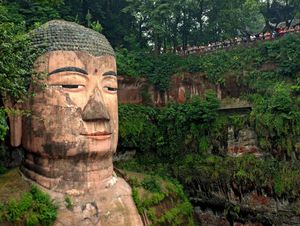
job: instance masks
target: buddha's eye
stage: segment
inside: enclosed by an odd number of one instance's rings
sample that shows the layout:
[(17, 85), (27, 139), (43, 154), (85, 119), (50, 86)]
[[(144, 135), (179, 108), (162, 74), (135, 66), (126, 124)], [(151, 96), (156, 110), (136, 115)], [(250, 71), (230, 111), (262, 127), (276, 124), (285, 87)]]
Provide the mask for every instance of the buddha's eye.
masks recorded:
[(84, 85), (74, 84), (53, 84), (49, 86), (60, 89), (67, 91), (79, 91), (85, 87)]
[(62, 85), (61, 84), (62, 88), (71, 89), (77, 89), (83, 87), (82, 85)]
[(106, 91), (109, 93), (113, 93), (111, 94), (117, 93), (118, 89), (118, 88), (107, 86), (105, 86), (104, 89)]

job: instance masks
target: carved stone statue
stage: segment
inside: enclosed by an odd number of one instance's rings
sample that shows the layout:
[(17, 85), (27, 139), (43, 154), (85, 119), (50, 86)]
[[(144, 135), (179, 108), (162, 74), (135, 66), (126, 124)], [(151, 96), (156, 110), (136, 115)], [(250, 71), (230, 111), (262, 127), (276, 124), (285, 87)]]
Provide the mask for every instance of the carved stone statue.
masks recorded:
[[(116, 150), (118, 138), (118, 113), (116, 63), (114, 51), (104, 36), (92, 30), (71, 22), (55, 20), (43, 25), (31, 33), (33, 45), (42, 52), (35, 65), (35, 70), (41, 78), (33, 77), (29, 92), (34, 94), (23, 103), (22, 109), (30, 111), (29, 116), (23, 117), (21, 121), (11, 117), (10, 122), (12, 141), (14, 146), (22, 145), (26, 151), (24, 161), (21, 167), (21, 171), (25, 178), (34, 183), (38, 184), (58, 202), (60, 207), (56, 225), (129, 225), (136, 226), (143, 225), (131, 196), (131, 189), (125, 181), (114, 174), (112, 160), (112, 155)], [(66, 207), (66, 199), (73, 204)]]

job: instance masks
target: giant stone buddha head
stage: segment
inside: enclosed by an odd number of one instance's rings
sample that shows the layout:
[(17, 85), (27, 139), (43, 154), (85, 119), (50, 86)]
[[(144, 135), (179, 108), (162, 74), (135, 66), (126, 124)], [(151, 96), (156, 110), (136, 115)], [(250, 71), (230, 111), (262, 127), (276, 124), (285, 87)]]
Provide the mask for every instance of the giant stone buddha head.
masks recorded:
[(98, 181), (109, 179), (113, 173), (112, 156), (116, 149), (118, 136), (118, 114), (116, 65), (114, 52), (108, 41), (102, 34), (74, 23), (58, 20), (54, 20), (43, 25), (30, 34), (33, 46), (42, 52), (35, 64), (35, 70), (40, 78), (33, 76), (29, 91), (33, 94), (29, 99), (25, 101), (22, 108), (30, 112), (29, 117), (23, 117), (22, 125), (10, 125), (16, 128), (22, 128), (21, 132), (15, 131), (14, 145), (22, 144), (26, 151), (25, 158), (21, 170), (26, 177), (49, 189), (55, 188), (56, 191), (71, 189), (85, 190), (96, 185)]
[[(131, 190), (128, 184), (113, 173), (112, 156), (116, 150), (118, 135), (118, 114), (117, 91), (116, 64), (113, 50), (104, 36), (92, 30), (71, 22), (54, 20), (45, 24), (31, 33), (32, 43), (41, 53), (35, 63), (34, 73), (29, 90), (30, 95), (19, 108), (29, 111), (29, 116), (22, 117), (10, 115), (11, 142), (13, 146), (23, 145), (25, 152), (25, 157), (21, 167), (21, 171), (25, 178), (48, 192), (60, 205), (58, 216), (55, 225), (94, 225), (139, 226), (143, 225), (131, 196)], [(74, 208), (69, 209), (63, 205), (65, 195), (71, 197)], [(6, 105), (11, 105), (8, 100)]]

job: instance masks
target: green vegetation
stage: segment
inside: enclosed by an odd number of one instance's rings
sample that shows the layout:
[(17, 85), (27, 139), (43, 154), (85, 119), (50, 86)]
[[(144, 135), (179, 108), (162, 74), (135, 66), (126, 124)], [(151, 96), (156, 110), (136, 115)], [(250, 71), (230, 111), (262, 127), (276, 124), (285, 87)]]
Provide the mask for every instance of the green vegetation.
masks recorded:
[[(245, 36), (269, 29), (271, 23), (277, 24), (285, 20), (289, 26), (290, 19), (299, 16), (300, 5), (298, 0), (281, 1), (231, 0), (174, 0), (170, 1), (112, 0), (97, 1), (91, 0), (1, 0), (0, 8), (0, 141), (4, 144), (8, 129), (7, 122), (7, 114), (9, 110), (3, 107), (2, 98), (8, 94), (17, 100), (25, 95), (28, 87), (34, 61), (37, 55), (30, 47), (30, 42), (26, 34), (32, 29), (52, 19), (64, 19), (77, 22), (105, 34), (116, 49), (118, 69), (118, 74), (136, 77), (144, 77), (161, 93), (169, 91), (171, 75), (180, 76), (187, 72), (208, 79), (211, 83), (226, 87), (232, 80), (241, 87), (242, 99), (249, 101), (253, 107), (250, 115), (224, 115), (217, 112), (220, 104), (213, 92), (209, 91), (203, 97), (189, 98), (187, 103), (179, 105), (173, 103), (159, 109), (149, 106), (123, 105), (119, 106), (120, 122), (120, 150), (137, 150), (138, 158), (118, 165), (122, 168), (149, 174), (142, 178), (131, 178), (134, 199), (141, 214), (146, 213), (154, 225), (190, 225), (192, 208), (181, 186), (170, 178), (177, 178), (187, 190), (197, 183), (208, 190), (215, 186), (220, 186), (226, 190), (229, 186), (234, 187), (239, 195), (252, 190), (263, 191), (266, 195), (293, 200), (299, 199), (300, 151), (300, 34), (291, 34), (271, 42), (258, 42), (249, 47), (241, 46), (230, 51), (221, 50), (205, 55), (192, 55), (184, 57), (172, 54), (178, 46), (186, 47), (234, 38), (240, 33)], [(11, 200), (5, 205), (0, 205), (0, 221), (16, 224), (40, 225), (50, 225), (55, 219), (56, 209), (49, 198), (33, 187), (29, 192), (23, 194), (19, 201)], [(247, 126), (253, 128), (258, 136), (258, 145), (266, 157), (262, 159), (246, 156), (239, 158), (226, 157), (227, 133), (228, 126), (233, 126), (236, 132)], [(8, 177), (5, 168), (0, 167), (2, 193), (15, 192), (5, 188)], [(224, 211), (239, 214), (239, 208), (230, 206)], [(72, 209), (72, 199), (65, 197), (66, 207)], [(169, 207), (162, 212), (156, 209), (162, 203)], [(147, 98), (147, 91), (143, 89), (143, 96)], [(295, 212), (299, 214), (299, 207), (295, 206)], [(16, 174), (9, 174), (12, 179)], [(18, 189), (17, 182), (13, 187)], [(3, 201), (8, 197), (0, 197)]]
[(37, 52), (30, 46), (30, 42), (26, 33), (26, 28), (21, 16), (10, 8), (6, 7), (0, 2), (0, 60), (0, 98), (1, 102), (0, 109), (0, 141), (3, 141), (4, 138), (8, 129), (6, 122), (6, 115), (2, 103), (2, 98), (7, 95), (8, 95), (16, 100), (18, 100), (26, 94), (31, 76), (33, 73), (33, 63), (37, 56)]
[(205, 43), (217, 41), (236, 37), (241, 34), (245, 36), (258, 33), (265, 29), (270, 29), (270, 23), (276, 24), (286, 21), (289, 26), (291, 22), (290, 20), (299, 16), (300, 10), (300, 4), (298, 0), (290, 0), (286, 1), (282, 0), (269, 1), (249, 0), (233, 0), (229, 2), (218, 0), (176, 0), (158, 1), (150, 0), (146, 1), (140, 0), (118, 0), (114, 1), (108, 0), (97, 1), (91, 0), (53, 0), (49, 1), (41, 0), (2, 0), (0, 4), (5, 5), (14, 16), (13, 18), (21, 18), (25, 23), (27, 28), (31, 28), (39, 24), (44, 23), (49, 20), (58, 18), (77, 22), (98, 31), (102, 30), (115, 47), (124, 47), (131, 50), (136, 49), (154, 49), (157, 55), (162, 47), (164, 52), (182, 46), (186, 49), (188, 45), (201, 45)]
[(151, 175), (135, 173), (131, 173), (128, 171), (124, 171), (129, 179), (127, 179), (132, 188), (133, 198), (140, 214), (142, 216), (146, 215), (151, 222), (151, 225), (174, 225), (186, 225), (190, 226), (194, 225), (192, 217), (192, 207), (187, 197), (183, 191), (182, 187), (179, 183), (172, 179), (166, 178), (162, 178), (156, 175)]
[(20, 224), (25, 224), (29, 226), (38, 225), (52, 225), (56, 217), (57, 211), (57, 207), (53, 204), (48, 195), (39, 190), (38, 188), (33, 186), (29, 192), (24, 192), (20, 200), (12, 199), (6, 203), (0, 204), (0, 223), (10, 222), (15, 225)]
[(296, 146), (299, 141), (300, 129), (300, 116), (299, 101), (297, 97), (293, 96), (290, 87), (286, 84), (281, 83), (272, 88), (273, 90), (270, 95), (263, 96), (261, 95), (253, 95), (254, 103), (254, 107), (251, 113), (251, 121), (255, 128), (259, 137), (259, 143), (262, 149), (271, 152), (277, 150), (274, 154), (282, 157), (286, 155), (289, 157), (297, 152)]
[(64, 199), (66, 208), (70, 210), (72, 210), (74, 206), (72, 201), (71, 198), (72, 197), (66, 196)]
[[(172, 54), (163, 54), (159, 56), (150, 55), (146, 52), (129, 52), (126, 50), (122, 50), (117, 51), (118, 61), (118, 72), (122, 75), (146, 77), (157, 89), (163, 91), (169, 89), (169, 80), (172, 75), (180, 75), (185, 72), (194, 73), (200, 73), (205, 75), (207, 79), (215, 84), (224, 84), (228, 75), (234, 75), (239, 83), (248, 86), (250, 91), (265, 94), (277, 81), (287, 81), (291, 79), (296, 79), (296, 75), (300, 68), (299, 62), (300, 54), (300, 34), (290, 34), (285, 37), (271, 42), (261, 42), (254, 46), (248, 47), (242, 46), (229, 51), (225, 50), (220, 50), (216, 52), (204, 55), (191, 55), (183, 57)], [(274, 68), (268, 69), (264, 67), (272, 64)]]
[[(214, 94), (209, 91), (204, 97), (192, 99), (184, 104), (172, 104), (158, 109), (152, 107), (125, 105), (120, 105), (120, 137), (120, 145), (121, 149), (129, 148), (139, 150), (137, 159), (121, 163), (119, 167), (129, 170), (176, 178), (182, 183), (187, 191), (192, 191), (194, 184), (196, 191), (200, 183), (205, 192), (218, 188), (223, 191), (235, 187), (235, 193), (241, 196), (250, 191), (256, 191), (278, 199), (285, 198), (296, 201), (299, 197), (299, 179), (300, 123), (299, 83), (300, 60), (300, 34), (293, 34), (272, 42), (264, 42), (250, 48), (242, 47), (228, 51), (220, 51), (202, 56), (192, 55), (184, 58), (168, 54), (157, 57), (151, 56), (147, 58), (142, 57), (142, 53), (126, 53), (126, 57), (119, 57), (119, 66), (122, 74), (147, 77), (155, 67), (158, 72), (166, 66), (158, 62), (172, 62), (172, 72), (164, 74), (169, 80), (172, 75), (180, 75), (185, 72), (193, 73), (200, 76), (204, 76), (210, 81), (226, 87), (229, 77), (242, 87), (240, 98), (251, 103), (252, 111), (247, 115), (225, 115), (218, 112), (219, 103)], [(258, 136), (258, 145), (265, 157), (259, 159), (251, 155), (238, 158), (226, 157), (226, 151), (228, 135), (227, 130), (228, 126), (233, 126), (235, 134), (240, 130), (246, 127), (252, 127)], [(126, 127), (124, 122), (131, 122), (129, 128), (138, 128), (135, 132), (139, 136), (131, 136), (131, 130)], [(134, 147), (147, 133), (147, 138), (143, 140), (141, 149)], [(232, 207), (228, 207), (230, 212), (239, 213)], [(135, 114), (127, 109), (134, 109)], [(125, 56), (121, 50), (118, 54)], [(131, 146), (126, 145), (130, 142)]]
[[(180, 152), (186, 153), (218, 149), (213, 142), (226, 143), (226, 129), (228, 125), (235, 124), (236, 129), (241, 128), (245, 125), (253, 127), (258, 135), (259, 145), (264, 151), (279, 157), (290, 158), (295, 158), (298, 151), (300, 131), (299, 117), (300, 109), (298, 91), (299, 87), (300, 53), (300, 35), (291, 35), (272, 42), (260, 43), (256, 48), (238, 48), (231, 51), (221, 51), (203, 56), (191, 56), (184, 58), (173, 55), (163, 55), (159, 57), (142, 56), (142, 53), (126, 53), (118, 62), (121, 73), (147, 77), (154, 70), (163, 72), (166, 68), (172, 68), (172, 72), (154, 74), (158, 80), (165, 76), (165, 80), (158, 86), (154, 83), (158, 90), (165, 91), (168, 86), (165, 82), (175, 73), (179, 75), (185, 72), (196, 73), (206, 76), (208, 80), (215, 84), (219, 83), (226, 88), (227, 76), (233, 77), (237, 84), (242, 84), (242, 98), (249, 101), (253, 107), (250, 117), (225, 117), (217, 113), (219, 104), (215, 96), (209, 91), (203, 99), (194, 98), (187, 103), (182, 105), (172, 104), (160, 109), (155, 109), (150, 107), (125, 105), (120, 106), (120, 147), (124, 149), (129, 148), (147, 151), (154, 150), (159, 154), (165, 153), (169, 158), (173, 158)], [(149, 79), (150, 84), (155, 80)], [(123, 55), (122, 51), (117, 53)]]
[[(237, 158), (233, 157), (223, 157), (210, 154), (203, 155), (195, 154), (189, 154), (184, 157), (180, 158), (173, 162), (165, 162), (163, 165), (160, 158), (156, 156), (147, 154), (149, 155), (141, 155), (134, 160), (118, 163), (118, 168), (123, 168), (127, 170), (152, 174), (154, 178), (160, 175), (165, 178), (176, 177), (184, 186), (186, 190), (192, 192), (194, 188), (197, 184), (201, 184), (202, 190), (207, 191), (217, 187), (221, 190), (231, 187), (233, 183), (237, 194), (242, 195), (250, 191), (255, 190), (260, 193), (263, 192), (269, 196), (274, 196), (278, 198), (288, 198), (291, 200), (299, 199), (300, 189), (299, 183), (300, 179), (300, 166), (299, 161), (292, 162), (286, 161), (279, 161), (274, 158), (258, 159), (255, 156), (249, 155)], [(133, 182), (130, 184), (137, 186)], [(193, 195), (202, 195), (200, 193)], [(156, 197), (159, 199), (164, 197)]]
[(15, 18), (12, 17), (16, 15), (11, 15), (9, 10), (0, 4), (0, 12), (1, 16), (0, 25), (0, 46), (1, 50), (0, 55), (1, 60), (0, 67), (0, 89), (1, 97), (5, 94), (9, 94), (10, 96), (18, 98), (25, 94), (28, 87), (31, 76), (32, 75), (33, 63), (37, 56), (32, 47), (30, 47), (30, 42), (26, 34), (25, 35), (26, 30), (25, 25), (21, 20), (14, 23)]
[(5, 167), (1, 166), (0, 167), (0, 175), (3, 174), (4, 174), (8, 171), (7, 170)]
[(187, 155), (178, 168), (176, 173), (185, 183), (189, 183), (195, 180), (201, 181), (203, 186), (212, 186), (219, 183), (226, 187), (231, 183), (236, 183), (239, 192), (245, 193), (251, 189), (255, 189), (258, 191), (263, 191), (271, 196), (274, 195), (280, 198), (284, 197), (294, 199), (299, 198), (299, 175), (300, 169), (298, 161), (293, 163), (275, 160), (274, 158), (260, 159), (250, 155), (239, 158), (228, 157), (224, 158), (209, 155), (205, 156)]
[(174, 104), (164, 108), (156, 109), (149, 107), (129, 105), (122, 105), (119, 107), (120, 121), (120, 147), (125, 149), (130, 148), (136, 149), (143, 153), (155, 149), (158, 155), (167, 159), (173, 159), (181, 152), (189, 152), (206, 151), (210, 144), (209, 138), (216, 132), (214, 125), (217, 127), (221, 125), (217, 119), (217, 111), (219, 104), (213, 92), (207, 92), (204, 98), (195, 97), (190, 102), (182, 105)]

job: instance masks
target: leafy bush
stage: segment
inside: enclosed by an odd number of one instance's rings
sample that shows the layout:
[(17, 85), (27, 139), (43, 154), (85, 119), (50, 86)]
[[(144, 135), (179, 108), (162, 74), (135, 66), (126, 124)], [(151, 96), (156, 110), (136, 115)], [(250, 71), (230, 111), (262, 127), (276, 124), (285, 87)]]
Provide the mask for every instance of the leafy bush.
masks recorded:
[(153, 176), (146, 176), (142, 182), (142, 185), (143, 187), (151, 192), (160, 192), (161, 190), (161, 189), (158, 178)]
[(66, 208), (70, 210), (72, 210), (74, 206), (72, 201), (70, 197), (68, 196), (67, 195), (64, 199)]
[[(30, 80), (32, 73), (34, 60), (37, 58), (36, 52), (30, 44), (30, 41), (28, 35), (25, 35), (26, 31), (24, 23), (16, 24), (2, 20), (0, 23), (0, 45), (1, 49), (0, 56), (0, 93), (2, 94), (6, 93), (13, 97), (19, 98), (26, 93)], [(0, 11), (4, 10), (0, 4)]]
[[(32, 73), (33, 68), (33, 64), (37, 56), (37, 51), (31, 46), (23, 17), (16, 11), (18, 11), (15, 5), (13, 4), (9, 7), (0, 2), (0, 67), (0, 96), (1, 100), (4, 95), (9, 95), (17, 100), (25, 95), (27, 91)], [(0, 105), (0, 140), (3, 140), (8, 129), (6, 123), (6, 117)]]
[(204, 152), (208, 150), (212, 144), (210, 142), (210, 136), (213, 132), (214, 124), (218, 115), (217, 111), (219, 104), (215, 94), (212, 92), (207, 92), (204, 98), (194, 97), (191, 102), (180, 105), (178, 104), (172, 104), (166, 107), (160, 109), (156, 109), (149, 107), (133, 105), (122, 105), (119, 107), (120, 123), (120, 145), (121, 150), (131, 148), (139, 150), (142, 152), (153, 150), (157, 150), (157, 154), (170, 160), (175, 159), (179, 151), (199, 151)]
[(120, 117), (119, 126), (119, 146), (120, 150), (132, 149), (136, 149), (142, 152), (146, 152), (151, 150), (155, 146), (155, 142), (157, 135), (157, 127), (154, 123), (156, 116), (156, 111), (154, 108), (142, 106), (134, 105), (119, 105), (119, 119)]
[(239, 187), (239, 191), (247, 193), (252, 190), (263, 191), (270, 196), (275, 195), (279, 197), (286, 197), (296, 199), (299, 195), (299, 171), (300, 173), (299, 161), (291, 163), (287, 161), (279, 161), (273, 158), (262, 159), (258, 159), (254, 156), (248, 155), (239, 158), (229, 157), (224, 158), (211, 155), (201, 156), (193, 154), (185, 157), (179, 164), (177, 171), (173, 171), (187, 187), (191, 186), (195, 182), (199, 183), (204, 187), (210, 187), (216, 185), (220, 185), (224, 188), (228, 187), (232, 182)]
[[(257, 46), (243, 47), (238, 47), (231, 50), (220, 50), (209, 54), (201, 55), (192, 55), (183, 57), (172, 54), (163, 54), (159, 56), (154, 56), (146, 52), (130, 52), (125, 49), (117, 50), (118, 68), (120, 74), (125, 75), (139, 77), (144, 77), (160, 91), (164, 91), (168, 90), (171, 76), (175, 74), (181, 75), (183, 72), (200, 73), (206, 76), (211, 83), (218, 84), (224, 84), (228, 74), (233, 74), (237, 80), (241, 80), (242, 83), (254, 91), (264, 91), (264, 88), (270, 88), (270, 82), (287, 81), (292, 78), (295, 79), (298, 71), (300, 70), (300, 49), (300, 34), (292, 34), (271, 42), (259, 42)], [(264, 71), (263, 64), (269, 64), (274, 65), (275, 69)]]
[(6, 173), (7, 171), (8, 170), (4, 167), (0, 165), (0, 175)]
[(259, 95), (252, 95), (254, 106), (250, 119), (259, 137), (260, 145), (263, 149), (272, 152), (276, 155), (282, 156), (286, 155), (291, 157), (291, 153), (295, 151), (295, 147), (298, 141), (298, 138), (300, 134), (300, 112), (299, 105), (295, 103), (295, 99), (292, 95), (290, 87), (283, 84), (279, 84), (274, 87), (272, 92), (268, 95), (263, 96)]
[(53, 204), (48, 195), (39, 190), (37, 187), (33, 186), (29, 192), (24, 193), (19, 202), (13, 199), (8, 202), (7, 205), (0, 205), (0, 222), (5, 222), (7, 221), (14, 224), (20, 223), (25, 221), (27, 225), (35, 225), (39, 224), (44, 225), (52, 225), (56, 218), (57, 212), (57, 207)]
[[(153, 225), (193, 225), (192, 210), (193, 212), (192, 206), (184, 192), (182, 187), (177, 181), (168, 179), (167, 178), (163, 179), (157, 176), (158, 175), (154, 176), (141, 174), (139, 177), (130, 178), (130, 175), (128, 175), (130, 184), (132, 188), (132, 194), (139, 213), (143, 215), (146, 214)], [(140, 166), (140, 172), (142, 171)]]

